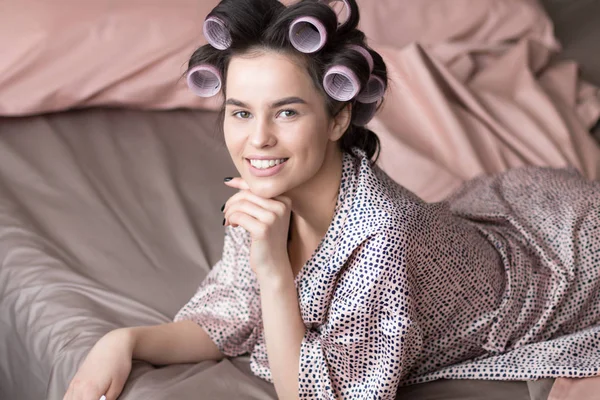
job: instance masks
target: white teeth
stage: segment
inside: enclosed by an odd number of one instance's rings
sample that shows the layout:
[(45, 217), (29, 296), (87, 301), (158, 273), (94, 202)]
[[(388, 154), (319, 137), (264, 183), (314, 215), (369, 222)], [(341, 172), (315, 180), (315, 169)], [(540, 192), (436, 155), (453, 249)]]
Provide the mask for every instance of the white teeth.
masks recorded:
[(252, 166), (258, 169), (264, 169), (271, 168), (282, 163), (286, 161), (286, 159), (270, 160), (259, 160), (251, 159), (250, 162)]

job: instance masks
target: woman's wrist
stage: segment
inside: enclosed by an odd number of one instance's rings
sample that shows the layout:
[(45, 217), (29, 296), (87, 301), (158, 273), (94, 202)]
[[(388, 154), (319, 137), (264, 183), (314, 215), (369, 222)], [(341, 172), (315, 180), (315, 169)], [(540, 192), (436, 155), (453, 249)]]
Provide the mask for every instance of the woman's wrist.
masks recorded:
[(137, 332), (137, 328), (132, 328), (128, 327), (126, 328), (119, 328), (112, 331), (108, 333), (105, 337), (109, 340), (113, 340), (117, 341), (126, 347), (131, 353), (133, 358), (135, 355), (135, 350), (138, 339)]
[(280, 290), (286, 287), (288, 287), (290, 282), (293, 282), (294, 278), (289, 261), (281, 263), (284, 265), (278, 265), (271, 268), (263, 268), (255, 273), (261, 290), (266, 289)]

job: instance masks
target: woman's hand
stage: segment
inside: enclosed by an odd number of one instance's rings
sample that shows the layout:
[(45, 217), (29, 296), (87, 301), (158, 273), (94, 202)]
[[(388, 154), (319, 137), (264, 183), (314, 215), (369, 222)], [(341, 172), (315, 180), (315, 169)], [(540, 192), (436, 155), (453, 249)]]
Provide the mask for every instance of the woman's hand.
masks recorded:
[(101, 338), (90, 351), (71, 382), (63, 400), (99, 400), (103, 394), (107, 400), (116, 400), (122, 390), (131, 371), (134, 342), (126, 329), (119, 329), (110, 332)]
[(241, 226), (249, 232), (252, 238), (250, 261), (251, 267), (256, 274), (258, 278), (278, 276), (291, 273), (291, 269), (287, 249), (288, 234), (291, 211), (291, 200), (283, 196), (279, 196), (272, 199), (266, 199), (253, 194), (244, 180), (240, 178), (235, 178), (225, 184), (229, 186), (240, 190), (227, 201), (224, 210), (225, 224), (235, 226)]

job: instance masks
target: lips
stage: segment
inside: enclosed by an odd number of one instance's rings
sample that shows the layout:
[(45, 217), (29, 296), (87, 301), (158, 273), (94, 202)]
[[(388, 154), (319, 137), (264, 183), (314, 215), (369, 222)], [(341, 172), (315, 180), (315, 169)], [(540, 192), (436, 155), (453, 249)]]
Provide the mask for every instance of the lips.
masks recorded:
[(263, 158), (253, 157), (251, 158), (246, 158), (246, 162), (248, 166), (250, 172), (253, 176), (260, 177), (269, 177), (275, 175), (281, 171), (287, 164), (288, 158)]
[(288, 160), (286, 158), (282, 158), (280, 159), (249, 159), (250, 163), (254, 168), (261, 169), (267, 169), (283, 163)]

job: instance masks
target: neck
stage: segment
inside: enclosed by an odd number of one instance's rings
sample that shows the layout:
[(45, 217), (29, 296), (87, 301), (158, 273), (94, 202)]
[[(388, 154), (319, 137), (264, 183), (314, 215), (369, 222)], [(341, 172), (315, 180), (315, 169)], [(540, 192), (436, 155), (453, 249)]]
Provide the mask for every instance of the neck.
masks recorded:
[(331, 223), (335, 210), (341, 178), (343, 153), (333, 142), (328, 148), (325, 157), (325, 161), (320, 171), (310, 181), (287, 194), (292, 200), (291, 240), (303, 240), (305, 238), (318, 238), (318, 242), (325, 235)]

